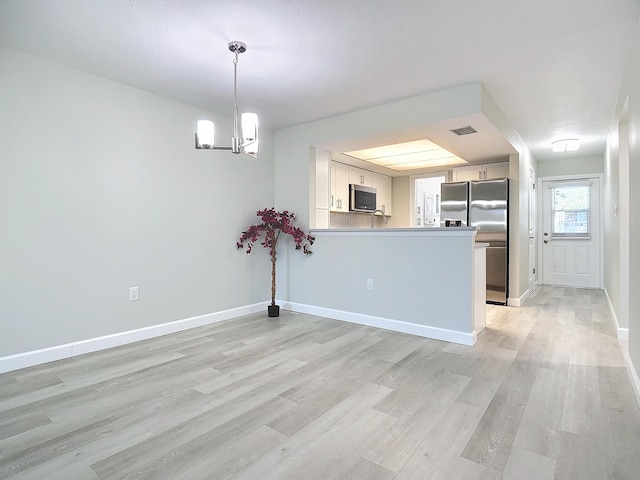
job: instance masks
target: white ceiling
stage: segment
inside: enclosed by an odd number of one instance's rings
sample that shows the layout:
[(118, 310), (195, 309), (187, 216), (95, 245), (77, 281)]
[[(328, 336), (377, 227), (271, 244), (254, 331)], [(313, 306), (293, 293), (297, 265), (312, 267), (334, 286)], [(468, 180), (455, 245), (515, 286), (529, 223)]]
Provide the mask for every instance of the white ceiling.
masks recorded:
[(640, 0), (149, 0), (0, 0), (0, 45), (150, 91), (218, 113), (232, 115), (232, 56), (226, 43), (237, 39), (248, 44), (248, 51), (240, 57), (238, 69), (241, 110), (258, 112), (262, 125), (272, 130), (471, 82), (481, 82), (539, 161), (559, 157), (551, 152), (550, 141), (564, 137), (580, 137), (583, 147), (572, 156), (602, 155), (609, 126), (640, 7)]

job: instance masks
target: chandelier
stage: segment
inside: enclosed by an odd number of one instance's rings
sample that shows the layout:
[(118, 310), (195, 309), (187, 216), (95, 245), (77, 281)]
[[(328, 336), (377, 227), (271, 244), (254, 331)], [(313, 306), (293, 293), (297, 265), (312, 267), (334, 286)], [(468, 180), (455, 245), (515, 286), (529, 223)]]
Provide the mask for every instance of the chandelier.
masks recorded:
[(239, 54), (244, 53), (247, 48), (245, 43), (237, 41), (233, 41), (228, 44), (229, 50), (234, 53), (235, 57), (233, 61), (234, 67), (234, 101), (233, 134), (231, 146), (215, 146), (215, 128), (213, 122), (208, 120), (199, 120), (197, 123), (197, 130), (195, 136), (195, 149), (228, 150), (235, 154), (243, 153), (257, 159), (258, 149), (258, 116), (254, 113), (242, 113), (240, 126), (238, 120), (239, 115), (237, 93), (237, 67)]

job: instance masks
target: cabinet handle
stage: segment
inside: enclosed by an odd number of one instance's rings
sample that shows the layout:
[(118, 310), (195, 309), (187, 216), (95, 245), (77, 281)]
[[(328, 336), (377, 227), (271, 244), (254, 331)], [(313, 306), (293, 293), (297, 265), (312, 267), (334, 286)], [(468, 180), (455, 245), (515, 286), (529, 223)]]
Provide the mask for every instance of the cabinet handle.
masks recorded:
[(482, 180), (482, 172), (480, 169), (479, 174), (479, 180)]
[(334, 195), (331, 195), (331, 207), (335, 206), (334, 205)]
[(420, 209), (421, 211), (421, 207), (419, 206), (417, 206), (417, 214), (419, 215), (421, 214)]

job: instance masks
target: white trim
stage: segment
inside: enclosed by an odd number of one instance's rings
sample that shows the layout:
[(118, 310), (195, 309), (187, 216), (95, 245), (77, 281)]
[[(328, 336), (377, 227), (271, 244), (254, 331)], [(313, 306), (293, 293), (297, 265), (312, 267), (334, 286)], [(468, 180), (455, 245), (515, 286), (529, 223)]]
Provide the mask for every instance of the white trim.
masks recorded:
[(153, 338), (219, 322), (225, 320), (263, 311), (269, 302), (263, 302), (255, 304), (202, 315), (138, 329), (70, 343), (51, 347), (38, 350), (0, 357), (0, 373), (7, 372), (67, 358)]
[(399, 320), (380, 317), (309, 305), (283, 301), (279, 301), (282, 308), (296, 312), (315, 315), (362, 325), (368, 326), (440, 340), (471, 346), (473, 346), (477, 341), (478, 332), (474, 331), (470, 332), (465, 332), (411, 323)]
[(409, 177), (409, 184), (410, 188), (409, 195), (409, 210), (410, 228), (426, 228), (423, 226), (419, 226), (415, 225), (416, 210), (415, 199), (415, 184), (416, 180), (420, 179), (424, 179), (441, 177), (445, 177), (445, 183), (452, 181), (450, 177), (452, 177), (452, 171), (442, 171), (438, 172), (434, 172), (411, 175)]
[(529, 296), (530, 296), (532, 290), (528, 289), (519, 297), (515, 298), (510, 297), (507, 301), (507, 305), (513, 307), (521, 307)]
[(624, 359), (626, 364), (628, 373), (638, 406), (640, 409), (640, 379), (634, 365), (628, 352), (628, 348), (623, 348), (622, 350)]
[(629, 337), (629, 329), (620, 327), (619, 321), (614, 308), (607, 289), (605, 286), (604, 291), (608, 305), (610, 314), (615, 326), (618, 340), (628, 341)]

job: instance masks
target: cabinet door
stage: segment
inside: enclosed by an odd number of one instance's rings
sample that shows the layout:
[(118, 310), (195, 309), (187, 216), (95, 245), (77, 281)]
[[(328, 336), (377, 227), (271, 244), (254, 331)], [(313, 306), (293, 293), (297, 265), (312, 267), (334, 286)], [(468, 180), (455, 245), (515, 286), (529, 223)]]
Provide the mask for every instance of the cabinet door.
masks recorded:
[(331, 162), (331, 192), (329, 205), (331, 211), (341, 212), (345, 212), (349, 210), (349, 168), (347, 165), (336, 162)]
[(485, 164), (484, 166), (486, 174), (485, 179), (509, 178), (509, 162), (501, 162), (499, 163)]
[(461, 181), (482, 180), (484, 172), (483, 171), (482, 165), (475, 165), (471, 166), (463, 167), (458, 167), (453, 169), (453, 181)]
[(355, 184), (373, 187), (373, 172), (362, 169), (355, 167), (349, 166), (349, 184)]
[[(392, 178), (386, 175), (379, 174), (374, 172), (373, 175), (373, 185), (376, 189), (376, 208), (384, 212), (388, 216), (392, 215)], [(378, 212), (376, 215), (380, 215)]]

